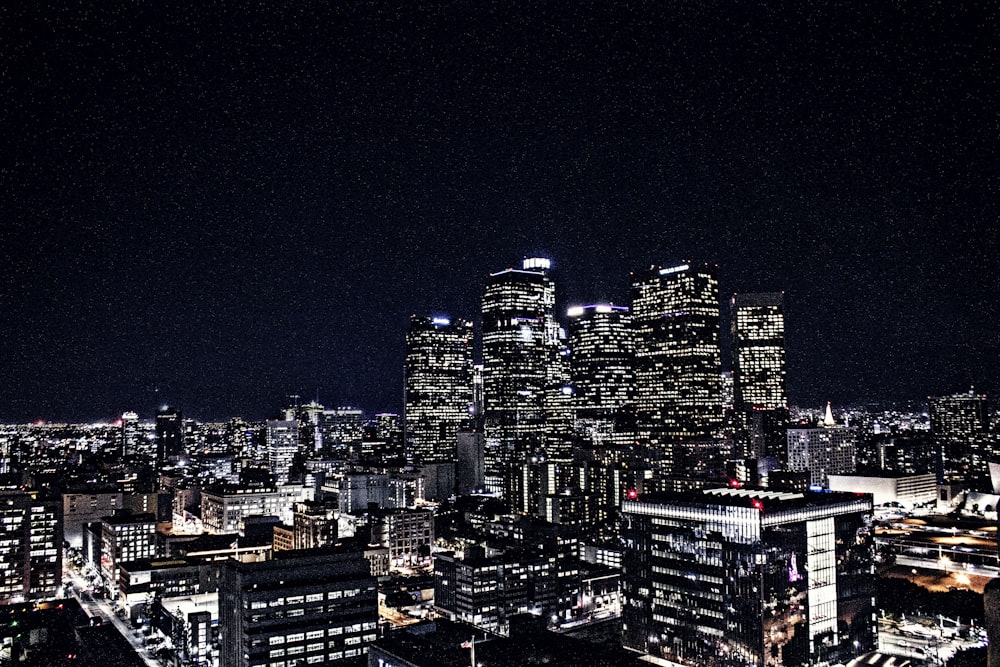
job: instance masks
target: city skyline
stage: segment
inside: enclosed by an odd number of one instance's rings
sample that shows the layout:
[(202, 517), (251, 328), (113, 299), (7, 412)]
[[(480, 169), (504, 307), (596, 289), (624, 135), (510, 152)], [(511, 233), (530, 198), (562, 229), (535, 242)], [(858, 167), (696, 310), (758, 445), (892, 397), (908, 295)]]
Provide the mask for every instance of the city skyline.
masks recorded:
[[(0, 197), (6, 225), (0, 250), (0, 422), (108, 420), (134, 410), (145, 420), (166, 403), (199, 420), (272, 416), (291, 393), (374, 412), (401, 412), (406, 329), (409, 315), (480, 319), (479, 305), (488, 274), (536, 255), (550, 258), (560, 321), (569, 306), (627, 301), (631, 272), (688, 261), (718, 264), (721, 310), (733, 293), (784, 292), (787, 394), (792, 405), (921, 399), (965, 390), (996, 395), (1000, 367), (995, 161), (998, 100), (995, 9), (964, 5), (904, 7), (810, 3), (766, 6), (527, 3), (516, 8), (493, 4), (474, 12), (444, 1), (415, 7), (281, 6), (236, 11), (168, 2), (157, 7), (56, 9), (36, 4), (11, 9), (0, 42), (6, 146)], [(730, 368), (727, 326), (723, 326), (723, 367)]]

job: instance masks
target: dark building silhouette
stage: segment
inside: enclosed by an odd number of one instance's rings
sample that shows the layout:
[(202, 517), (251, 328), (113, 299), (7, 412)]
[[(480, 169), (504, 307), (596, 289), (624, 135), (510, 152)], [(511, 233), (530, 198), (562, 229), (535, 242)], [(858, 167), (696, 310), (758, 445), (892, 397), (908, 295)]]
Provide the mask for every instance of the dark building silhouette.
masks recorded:
[(157, 412), (155, 427), (156, 453), (156, 465), (158, 470), (175, 461), (184, 453), (183, 440), (183, 421), (181, 411), (165, 405)]

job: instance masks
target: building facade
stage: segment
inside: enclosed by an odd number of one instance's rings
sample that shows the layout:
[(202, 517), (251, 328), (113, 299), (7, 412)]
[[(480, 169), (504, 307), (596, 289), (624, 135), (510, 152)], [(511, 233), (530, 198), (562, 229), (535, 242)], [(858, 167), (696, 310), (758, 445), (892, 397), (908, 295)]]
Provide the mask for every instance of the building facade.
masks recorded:
[(553, 458), (569, 456), (570, 394), (563, 391), (570, 385), (564, 340), (554, 316), (555, 285), (549, 274), (550, 264), (548, 259), (532, 258), (524, 260), (522, 269), (508, 269), (490, 275), (482, 298), (483, 394), (485, 426), (485, 485), (491, 492), (502, 493), (506, 467), (531, 452), (545, 452)]
[(995, 454), (989, 436), (989, 409), (987, 396), (971, 390), (965, 393), (929, 398), (931, 429), (937, 451), (939, 477), (943, 481), (963, 481), (969, 476), (985, 478), (987, 474), (987, 461)]
[(406, 341), (406, 356), (404, 364), (405, 443), (408, 457), (418, 463), (452, 462), (456, 459), (457, 433), (461, 424), (468, 419), (473, 402), (472, 389), (472, 367), (473, 333), (471, 321), (411, 316)]
[(156, 460), (158, 470), (175, 461), (184, 453), (183, 422), (181, 411), (165, 405), (157, 412), (155, 426)]
[(202, 489), (201, 504), (202, 524), (206, 532), (220, 534), (241, 532), (245, 518), (253, 516), (268, 516), (277, 517), (283, 523), (293, 525), (293, 503), (314, 499), (312, 489), (299, 485), (292, 484), (279, 487), (261, 488), (246, 488), (224, 485)]
[(55, 597), (62, 580), (62, 544), (63, 540), (61, 502), (41, 500), (35, 494), (3, 491), (0, 495), (0, 604)]
[(625, 549), (623, 563), (623, 646), (678, 665), (730, 667), (798, 667), (845, 662), (876, 647), (872, 534), (868, 523), (872, 508), (871, 497), (828, 493), (785, 493), (731, 489), (715, 489), (692, 493), (645, 496), (623, 501)]
[(688, 440), (704, 440), (717, 437), (722, 425), (721, 358), (719, 343), (720, 317), (717, 267), (708, 264), (656, 268), (633, 274), (631, 292), (631, 314), (634, 332), (635, 356), (635, 391), (639, 437), (652, 446), (671, 445)]
[(567, 313), (569, 319), (570, 373), (573, 390), (574, 429), (589, 444), (599, 447), (604, 445), (619, 446), (633, 443), (635, 439), (634, 423), (626, 417), (632, 413), (626, 409), (634, 402), (634, 344), (628, 307), (604, 304), (571, 308)]
[(377, 615), (377, 586), (363, 551), (308, 550), (277, 552), (271, 561), (248, 563), (228, 561), (222, 573), (219, 591), (220, 667), (258, 667), (282, 665), (336, 664), (347, 659), (358, 659), (366, 653), (368, 645), (376, 639)]
[(265, 429), (267, 465), (273, 478), (278, 485), (286, 483), (289, 479), (289, 470), (296, 455), (300, 449), (298, 420), (267, 420)]
[(744, 455), (758, 459), (767, 456), (781, 456), (784, 443), (784, 432), (788, 418), (786, 387), (783, 293), (764, 293), (736, 294), (731, 298), (731, 333), (733, 376), (733, 408), (735, 412), (738, 438)]
[(854, 473), (856, 466), (856, 445), (857, 437), (854, 429), (830, 423), (808, 428), (791, 428), (787, 430), (787, 468), (794, 472), (808, 472), (810, 484), (828, 487), (828, 475), (842, 475)]

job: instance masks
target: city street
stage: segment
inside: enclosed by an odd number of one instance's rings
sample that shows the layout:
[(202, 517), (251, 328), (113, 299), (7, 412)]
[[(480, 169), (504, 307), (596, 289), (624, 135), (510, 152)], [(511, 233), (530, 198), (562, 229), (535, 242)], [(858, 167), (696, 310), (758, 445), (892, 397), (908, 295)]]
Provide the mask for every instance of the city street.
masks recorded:
[(148, 667), (163, 667), (160, 663), (153, 657), (145, 646), (142, 637), (125, 621), (119, 618), (115, 611), (107, 600), (96, 598), (88, 592), (89, 582), (70, 566), (64, 569), (64, 579), (72, 583), (71, 593), (78, 601), (86, 613), (93, 618), (99, 618), (102, 623), (111, 623), (122, 634)]

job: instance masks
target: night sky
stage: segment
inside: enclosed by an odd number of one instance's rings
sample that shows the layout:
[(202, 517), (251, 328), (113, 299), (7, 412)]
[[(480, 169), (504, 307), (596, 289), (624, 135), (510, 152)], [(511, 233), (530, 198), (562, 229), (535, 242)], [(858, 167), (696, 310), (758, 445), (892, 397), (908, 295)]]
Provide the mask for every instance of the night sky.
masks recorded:
[(111, 419), (130, 409), (147, 419), (166, 402), (199, 419), (271, 416), (294, 392), (329, 406), (353, 404), (369, 412), (401, 411), (404, 338), (410, 313), (477, 319), (486, 276), (538, 253), (552, 259), (560, 307), (604, 300), (627, 304), (630, 271), (688, 260), (718, 263), (723, 301), (735, 291), (785, 291), (789, 398), (795, 405), (913, 399), (975, 387), (995, 395), (998, 388), (1000, 133), (998, 10), (993, 2), (584, 2), (260, 2), (114, 2), (59, 5), (17, 0), (0, 8), (0, 421)]

